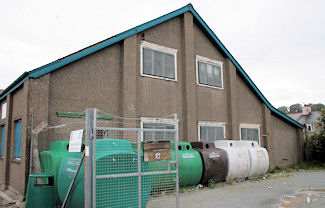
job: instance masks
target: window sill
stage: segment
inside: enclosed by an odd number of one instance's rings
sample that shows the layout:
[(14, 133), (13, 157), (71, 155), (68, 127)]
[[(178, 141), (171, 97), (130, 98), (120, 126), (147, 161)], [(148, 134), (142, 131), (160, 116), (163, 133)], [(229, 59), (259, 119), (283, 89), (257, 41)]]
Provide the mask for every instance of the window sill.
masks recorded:
[(14, 159), (10, 162), (20, 164), (21, 162), (21, 158), (16, 158)]
[(224, 90), (224, 88), (223, 87), (219, 87), (207, 85), (203, 84), (197, 83), (197, 85), (203, 87), (216, 89), (220, 90)]
[(168, 81), (177, 82), (177, 81), (176, 77), (175, 79), (167, 78), (162, 77), (153, 75), (149, 75), (141, 73), (142, 78), (143, 77), (147, 77), (157, 79), (164, 80)]

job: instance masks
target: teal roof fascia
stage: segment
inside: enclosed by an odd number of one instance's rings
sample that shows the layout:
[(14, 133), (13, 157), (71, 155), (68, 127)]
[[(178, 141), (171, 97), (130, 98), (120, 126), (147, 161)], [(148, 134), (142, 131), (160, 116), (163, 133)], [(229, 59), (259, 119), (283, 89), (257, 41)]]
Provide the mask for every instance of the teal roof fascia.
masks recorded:
[(0, 101), (1, 101), (6, 98), (6, 96), (15, 90), (23, 84), (29, 77), (29, 72), (25, 72), (19, 77), (10, 85), (0, 93)]
[[(272, 112), (290, 122), (300, 128), (304, 128), (302, 125), (284, 114), (272, 106), (253, 82), (240, 65), (230, 53), (214, 33), (196, 11), (191, 4), (189, 4), (179, 9), (157, 18), (128, 30), (101, 42), (100, 43), (81, 50), (73, 54), (33, 70), (29, 72), (29, 76), (26, 77), (23, 82), (30, 77), (31, 78), (37, 78), (53, 71), (75, 61), (91, 54), (111, 45), (152, 27), (169, 20), (186, 12), (191, 12), (196, 19), (220, 48), (227, 57), (229, 58), (256, 93)], [(16, 81), (13, 83), (0, 94), (0, 101), (9, 93), (16, 89), (19, 86), (14, 86), (16, 83)], [(18, 84), (20, 86), (21, 84), (21, 80)], [(9, 88), (13, 88), (9, 90)]]
[(203, 27), (217, 44), (226, 55), (229, 58), (239, 71), (244, 77), (254, 90), (256, 93), (268, 107), (271, 111), (279, 116), (301, 128), (305, 128), (302, 125), (286, 115), (274, 108), (264, 96), (261, 92), (253, 82), (244, 70), (236, 60), (226, 48), (214, 33), (200, 16), (192, 6), (191, 5), (190, 10), (191, 12), (196, 19)]

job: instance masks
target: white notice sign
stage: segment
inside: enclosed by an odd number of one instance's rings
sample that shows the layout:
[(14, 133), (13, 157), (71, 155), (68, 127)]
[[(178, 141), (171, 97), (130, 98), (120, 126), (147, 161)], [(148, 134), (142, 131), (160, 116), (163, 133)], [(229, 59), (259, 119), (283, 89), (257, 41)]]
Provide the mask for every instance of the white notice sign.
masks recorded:
[(5, 119), (6, 118), (7, 104), (8, 103), (4, 103), (2, 106), (2, 110), (1, 113), (2, 111), (1, 115), (1, 119)]
[(69, 145), (69, 152), (80, 152), (81, 150), (82, 141), (83, 135), (84, 130), (82, 129), (79, 130), (71, 131)]

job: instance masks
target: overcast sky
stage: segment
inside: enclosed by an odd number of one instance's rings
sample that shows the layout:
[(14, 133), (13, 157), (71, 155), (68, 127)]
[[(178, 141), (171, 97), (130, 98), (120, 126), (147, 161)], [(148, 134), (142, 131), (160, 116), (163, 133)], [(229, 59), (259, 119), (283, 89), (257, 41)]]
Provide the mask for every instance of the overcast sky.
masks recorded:
[[(298, 103), (325, 103), (325, 93), (324, 86), (325, 70), (323, 61), (325, 57), (325, 0), (319, 0), (222, 0), (200, 1), (192, 0), (192, 5), (240, 64), (269, 101), (276, 107)], [(28, 71), (43, 65), (121, 32), (184, 6), (190, 2), (182, 0), (150, 0), (126, 1), (94, 0), (90, 1), (74, 0), (59, 0), (51, 1), (29, 0), (2, 1), (0, 9), (0, 89), (6, 88), (25, 71)]]

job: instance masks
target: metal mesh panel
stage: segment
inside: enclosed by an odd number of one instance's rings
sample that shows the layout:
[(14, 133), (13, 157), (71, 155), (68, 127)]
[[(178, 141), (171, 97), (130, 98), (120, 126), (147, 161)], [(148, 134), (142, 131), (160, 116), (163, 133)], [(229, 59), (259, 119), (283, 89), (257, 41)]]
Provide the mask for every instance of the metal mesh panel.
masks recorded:
[(67, 119), (61, 123), (60, 124), (51, 126), (46, 124), (42, 125), (40, 125), (40, 129), (35, 133), (32, 134), (34, 135), (37, 140), (38, 146), (38, 150), (39, 152), (48, 150), (49, 149), (51, 144), (56, 141), (69, 141), (71, 131), (79, 129), (84, 129), (85, 127), (85, 119), (81, 118), (77, 118), (79, 119), (69, 119), (69, 121), (66, 121)]
[[(177, 145), (177, 128), (156, 129), (150, 128), (129, 128), (107, 127), (96, 127), (95, 124), (93, 139), (93, 170), (93, 207), (114, 207), (118, 208), (125, 207), (177, 207), (178, 199), (177, 148), (174, 147)], [(167, 153), (161, 154), (161, 161), (159, 151), (154, 154), (154, 160), (148, 159), (147, 151), (144, 147), (151, 142), (157, 143), (157, 139), (165, 144), (170, 145)], [(135, 119), (127, 124), (130, 126), (140, 127), (140, 119)], [(146, 138), (145, 142), (143, 138)], [(167, 159), (162, 157), (168, 157)]]

